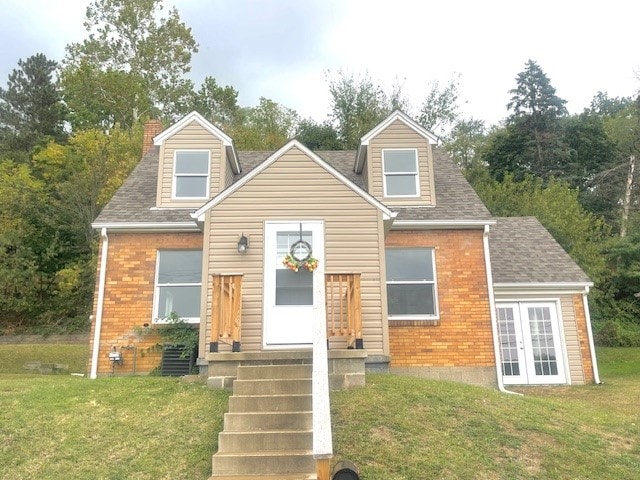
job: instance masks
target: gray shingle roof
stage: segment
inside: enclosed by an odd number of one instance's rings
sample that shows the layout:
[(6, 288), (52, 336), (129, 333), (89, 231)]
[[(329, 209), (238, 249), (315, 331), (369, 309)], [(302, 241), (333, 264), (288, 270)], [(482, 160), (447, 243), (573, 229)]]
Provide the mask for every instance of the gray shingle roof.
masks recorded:
[(535, 217), (506, 217), (497, 219), (497, 224), (491, 227), (489, 240), (492, 270), (494, 283), (578, 283), (591, 281), (587, 276)]
[(462, 174), (459, 168), (441, 148), (433, 148), (434, 175), (436, 202), (436, 207), (418, 207), (392, 208), (400, 213), (396, 219), (405, 220), (485, 220), (491, 218), (491, 214)]
[(196, 209), (155, 209), (158, 168), (159, 147), (155, 146), (149, 150), (95, 220), (93, 224), (128, 223), (150, 223), (155, 224), (160, 223), (193, 222), (189, 214)]
[[(127, 222), (146, 223), (179, 222), (192, 222), (189, 214), (197, 209), (155, 209), (159, 147), (153, 147), (145, 155), (129, 177), (96, 219), (95, 224)], [(434, 153), (434, 170), (436, 190), (436, 207), (394, 207), (400, 220), (482, 220), (491, 218), (490, 214), (458, 168), (442, 150), (435, 148)], [(356, 151), (319, 151), (315, 153), (359, 187), (363, 187), (362, 175), (353, 172)], [(248, 173), (273, 153), (268, 151), (246, 151), (238, 153), (243, 172), (235, 176), (236, 181)]]

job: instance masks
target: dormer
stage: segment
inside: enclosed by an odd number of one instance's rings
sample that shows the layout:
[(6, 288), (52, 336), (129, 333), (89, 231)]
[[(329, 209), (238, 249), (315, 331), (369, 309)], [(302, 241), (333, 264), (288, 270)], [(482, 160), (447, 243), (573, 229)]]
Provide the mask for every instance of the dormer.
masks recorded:
[(232, 139), (196, 112), (192, 112), (170, 127), (153, 138), (154, 145), (159, 146), (158, 178), (156, 206), (166, 208), (197, 208), (228, 186), (232, 181), (234, 173), (240, 173), (240, 166)]
[(354, 167), (355, 172), (363, 175), (365, 187), (370, 194), (386, 205), (393, 206), (435, 206), (436, 201), (434, 182), (432, 145), (437, 143), (436, 136), (422, 127), (402, 112), (394, 111), (390, 116), (361, 138)]

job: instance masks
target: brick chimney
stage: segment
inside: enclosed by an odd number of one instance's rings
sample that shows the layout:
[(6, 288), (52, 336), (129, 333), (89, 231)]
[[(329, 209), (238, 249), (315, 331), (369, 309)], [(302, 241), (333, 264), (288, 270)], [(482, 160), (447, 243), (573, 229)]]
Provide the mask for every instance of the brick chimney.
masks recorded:
[(147, 121), (144, 125), (143, 142), (143, 147), (142, 152), (143, 156), (153, 145), (153, 138), (163, 131), (163, 126), (160, 120), (152, 120)]

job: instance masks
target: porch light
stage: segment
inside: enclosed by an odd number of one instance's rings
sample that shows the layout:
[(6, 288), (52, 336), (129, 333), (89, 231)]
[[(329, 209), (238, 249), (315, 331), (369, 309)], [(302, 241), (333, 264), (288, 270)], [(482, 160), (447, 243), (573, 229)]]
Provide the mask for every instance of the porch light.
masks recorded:
[(246, 253), (246, 252), (248, 248), (248, 239), (243, 233), (240, 238), (237, 245), (237, 249), (239, 253)]

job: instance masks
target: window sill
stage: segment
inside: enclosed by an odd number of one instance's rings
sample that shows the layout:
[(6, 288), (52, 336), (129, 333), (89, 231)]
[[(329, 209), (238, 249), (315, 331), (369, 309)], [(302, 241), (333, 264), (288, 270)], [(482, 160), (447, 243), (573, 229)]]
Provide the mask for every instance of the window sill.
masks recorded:
[(418, 326), (423, 327), (436, 326), (440, 325), (440, 318), (416, 319), (388, 318), (390, 327), (397, 327)]

